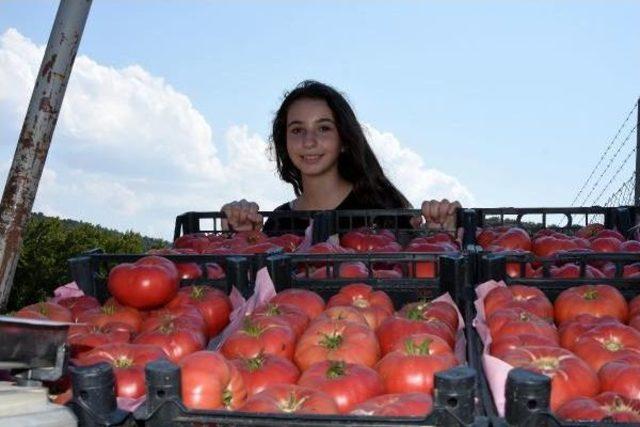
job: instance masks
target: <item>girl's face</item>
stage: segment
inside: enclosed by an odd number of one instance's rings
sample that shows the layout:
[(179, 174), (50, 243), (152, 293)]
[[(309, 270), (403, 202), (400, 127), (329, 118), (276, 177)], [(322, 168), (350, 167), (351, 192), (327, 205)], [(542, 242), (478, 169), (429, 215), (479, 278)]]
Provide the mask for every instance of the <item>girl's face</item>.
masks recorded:
[(287, 152), (292, 162), (300, 171), (302, 176), (317, 176), (338, 171), (338, 159), (342, 145), (335, 122), (334, 115), (325, 100), (319, 99), (303, 98), (293, 102), (288, 111), (286, 125), (287, 125), (286, 134)]

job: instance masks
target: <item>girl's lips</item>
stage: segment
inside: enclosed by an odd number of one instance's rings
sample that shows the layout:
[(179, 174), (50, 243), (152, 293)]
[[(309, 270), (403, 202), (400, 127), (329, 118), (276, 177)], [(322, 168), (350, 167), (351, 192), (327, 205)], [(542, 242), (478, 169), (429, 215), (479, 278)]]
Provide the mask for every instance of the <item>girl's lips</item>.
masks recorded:
[(304, 155), (306, 156), (301, 156), (303, 162), (307, 164), (313, 164), (318, 163), (322, 156), (323, 155)]

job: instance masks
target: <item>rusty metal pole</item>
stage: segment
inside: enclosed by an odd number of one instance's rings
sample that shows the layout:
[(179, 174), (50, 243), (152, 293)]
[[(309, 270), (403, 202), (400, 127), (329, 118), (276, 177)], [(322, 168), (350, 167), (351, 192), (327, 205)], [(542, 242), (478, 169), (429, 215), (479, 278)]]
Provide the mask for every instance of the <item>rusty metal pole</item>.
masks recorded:
[(0, 311), (5, 309), (12, 286), (22, 241), (22, 232), (30, 215), (52, 137), (57, 121), (67, 85), (90, 8), (93, 0), (61, 0), (33, 91), (0, 204)]

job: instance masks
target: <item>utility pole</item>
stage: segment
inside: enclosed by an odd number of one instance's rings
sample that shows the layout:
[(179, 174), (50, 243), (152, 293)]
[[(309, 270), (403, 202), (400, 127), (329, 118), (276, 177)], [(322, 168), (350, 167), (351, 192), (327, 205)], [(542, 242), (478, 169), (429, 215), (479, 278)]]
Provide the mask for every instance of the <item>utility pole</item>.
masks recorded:
[(640, 169), (640, 96), (637, 102), (637, 106), (636, 110), (637, 114), (636, 131), (636, 156), (635, 179), (634, 206), (640, 206), (640, 179), (639, 175)]
[(0, 204), (0, 311), (5, 309), (11, 289), (18, 261), (22, 240), (22, 232), (30, 215), (68, 82), (90, 8), (93, 0), (61, 0), (50, 35), (17, 145)]

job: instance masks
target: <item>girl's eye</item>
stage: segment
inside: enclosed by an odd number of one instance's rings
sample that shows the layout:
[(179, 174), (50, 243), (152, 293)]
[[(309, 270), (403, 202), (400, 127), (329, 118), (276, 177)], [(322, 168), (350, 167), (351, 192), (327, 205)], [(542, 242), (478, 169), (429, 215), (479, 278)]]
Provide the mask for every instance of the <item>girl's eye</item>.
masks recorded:
[(326, 125), (322, 125), (324, 126), (320, 126), (319, 130), (323, 133), (331, 131), (331, 127)]
[(302, 129), (300, 128), (292, 128), (291, 131), (291, 133), (295, 135), (299, 135), (301, 133)]

